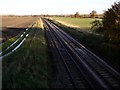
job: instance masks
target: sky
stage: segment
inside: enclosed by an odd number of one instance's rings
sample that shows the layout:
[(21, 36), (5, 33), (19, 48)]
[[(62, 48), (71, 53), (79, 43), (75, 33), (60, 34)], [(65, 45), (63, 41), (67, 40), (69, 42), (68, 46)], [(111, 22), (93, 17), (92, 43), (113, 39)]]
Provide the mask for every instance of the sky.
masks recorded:
[(98, 14), (101, 14), (102, 13), (109, 8), (110, 8), (113, 3), (116, 2), (120, 1), (120, 0), (0, 0), (0, 14), (6, 14), (4, 15), (8, 14), (23, 15), (32, 15), (49, 14), (73, 14), (77, 12), (79, 12), (81, 14), (88, 14), (93, 10), (97, 11)]

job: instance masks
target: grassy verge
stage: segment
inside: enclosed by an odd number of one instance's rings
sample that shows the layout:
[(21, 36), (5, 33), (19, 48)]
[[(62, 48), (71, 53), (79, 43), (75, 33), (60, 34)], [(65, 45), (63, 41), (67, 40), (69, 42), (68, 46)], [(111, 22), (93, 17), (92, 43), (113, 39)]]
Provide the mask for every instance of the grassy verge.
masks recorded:
[(49, 20), (54, 23), (59, 27), (61, 28), (66, 32), (72, 36), (78, 41), (81, 43), (93, 52), (95, 53), (108, 63), (114, 68), (118, 71), (120, 72), (120, 51), (119, 53), (120, 49), (120, 45), (115, 45), (111, 43), (105, 41), (104, 36), (102, 35), (98, 35), (94, 33), (89, 33), (81, 31), (79, 30), (78, 32), (78, 29), (68, 27), (60, 23), (53, 20), (51, 20), (53, 21)]
[(46, 44), (44, 36), (44, 31), (41, 27), (41, 22), (38, 20), (31, 30), (30, 34), (20, 48), (16, 51), (10, 55), (3, 59), (3, 88), (49, 88), (51, 83), (51, 73), (52, 71), (51, 67), (51, 63), (48, 59)]

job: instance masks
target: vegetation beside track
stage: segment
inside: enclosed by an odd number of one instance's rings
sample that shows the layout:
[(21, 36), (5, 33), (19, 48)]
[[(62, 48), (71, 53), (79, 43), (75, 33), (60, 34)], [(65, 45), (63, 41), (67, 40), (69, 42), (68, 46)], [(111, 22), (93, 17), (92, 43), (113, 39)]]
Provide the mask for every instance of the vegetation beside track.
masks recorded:
[(118, 45), (116, 45), (106, 41), (104, 37), (104, 35), (100, 35), (93, 33), (91, 33), (83, 32), (83, 30), (81, 31), (75, 28), (67, 27), (67, 26), (60, 23), (54, 20), (49, 20), (52, 22), (62, 29), (66, 32), (72, 36), (78, 41), (88, 48), (89, 49), (94, 52), (99, 56), (102, 58), (114, 68), (118, 71), (120, 72), (120, 55), (119, 50), (120, 52), (120, 46)]
[(3, 62), (2, 67), (3, 71), (2, 75), (3, 73), (3, 88), (49, 88), (51, 85), (51, 79), (52, 81), (51, 74), (52, 76), (51, 71), (52, 73), (51, 63), (48, 59), (47, 50), (47, 48), (44, 35), (44, 31), (42, 27), (42, 24), (40, 20), (37, 20), (33, 27), (32, 27), (29, 35), (22, 45), (13, 53), (8, 56), (4, 58), (2, 62)]

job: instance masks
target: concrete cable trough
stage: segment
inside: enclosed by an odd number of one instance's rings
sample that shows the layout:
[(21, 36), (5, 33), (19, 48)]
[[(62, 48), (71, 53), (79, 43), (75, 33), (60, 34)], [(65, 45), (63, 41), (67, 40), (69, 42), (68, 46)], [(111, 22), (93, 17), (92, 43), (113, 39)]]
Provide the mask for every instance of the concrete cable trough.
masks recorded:
[[(23, 43), (29, 35), (30, 29), (26, 28), (26, 32), (25, 30), (13, 43), (4, 50), (1, 52), (0, 51), (1, 58), (0, 56), (0, 60), (3, 60), (1, 59), (9, 55), (19, 48)], [(5, 54), (2, 53), (4, 53), (5, 51)], [(12, 48), (12, 49), (11, 50), (11, 48)], [(6, 51), (7, 51), (8, 52), (6, 52)]]

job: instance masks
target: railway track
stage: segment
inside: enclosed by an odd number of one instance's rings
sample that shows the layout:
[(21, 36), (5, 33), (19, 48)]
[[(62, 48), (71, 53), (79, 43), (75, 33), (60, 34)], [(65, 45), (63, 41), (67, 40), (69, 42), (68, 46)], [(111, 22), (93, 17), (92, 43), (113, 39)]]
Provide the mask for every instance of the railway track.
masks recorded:
[(66, 80), (65, 79), (65, 84), (66, 84), (68, 88), (100, 88), (115, 89), (120, 88), (120, 74), (112, 68), (110, 66), (97, 56), (86, 48), (71, 37), (58, 27), (52, 23), (48, 20), (46, 19), (42, 19), (44, 23), (46, 35), (47, 40), (48, 44), (53, 51), (52, 52), (54, 56), (55, 57), (59, 58), (59, 62), (60, 62), (64, 71), (62, 72), (65, 74), (63, 74)]

